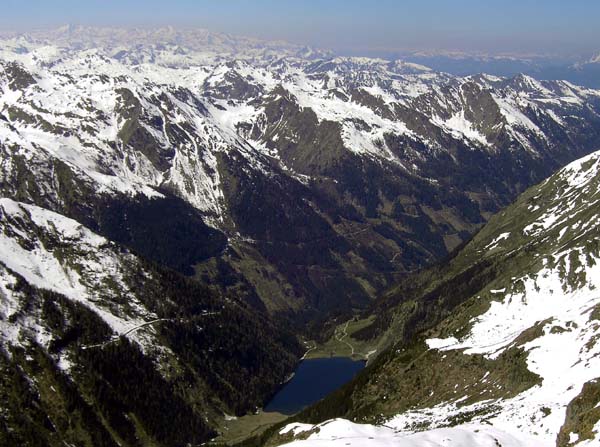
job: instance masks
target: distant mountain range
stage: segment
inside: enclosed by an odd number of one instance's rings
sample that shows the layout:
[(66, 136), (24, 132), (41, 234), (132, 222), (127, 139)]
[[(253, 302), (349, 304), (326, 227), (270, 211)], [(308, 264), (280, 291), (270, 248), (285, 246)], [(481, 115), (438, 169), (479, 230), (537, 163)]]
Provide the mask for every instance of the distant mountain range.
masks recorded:
[(467, 76), (482, 73), (486, 73), (491, 75), (511, 77), (520, 74), (526, 74), (540, 80), (565, 80), (575, 84), (592, 88), (600, 88), (600, 56), (595, 56), (588, 59), (576, 60), (564, 57), (533, 55), (497, 55), (475, 54), (459, 52), (428, 52), (419, 51), (394, 53), (405, 60), (425, 65), (435, 70), (449, 73), (458, 76)]

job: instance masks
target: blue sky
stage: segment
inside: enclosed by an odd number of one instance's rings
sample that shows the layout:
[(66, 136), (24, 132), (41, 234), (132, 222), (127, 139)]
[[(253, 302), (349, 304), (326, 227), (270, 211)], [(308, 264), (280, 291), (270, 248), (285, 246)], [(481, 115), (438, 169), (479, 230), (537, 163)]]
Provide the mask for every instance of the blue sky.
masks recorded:
[(50, 0), (0, 0), (0, 29), (19, 29), (70, 23), (77, 24), (141, 26), (167, 25), (204, 27), (214, 30), (271, 39), (281, 39), (339, 50), (343, 52), (361, 54), (409, 49), (450, 49), (493, 52), (584, 53), (600, 51), (600, 1), (596, 0), (372, 0), (295, 0)]

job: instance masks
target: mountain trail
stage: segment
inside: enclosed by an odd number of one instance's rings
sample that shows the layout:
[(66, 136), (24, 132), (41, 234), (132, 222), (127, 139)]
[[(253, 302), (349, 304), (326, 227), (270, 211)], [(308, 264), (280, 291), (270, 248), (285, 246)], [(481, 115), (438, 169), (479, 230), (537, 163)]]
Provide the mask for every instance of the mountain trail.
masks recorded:
[(342, 334), (340, 338), (340, 332), (336, 332), (336, 339), (340, 342), (344, 343), (345, 344), (350, 348), (351, 352), (351, 356), (355, 356), (355, 351), (353, 345), (346, 341), (344, 339), (348, 336), (347, 332), (348, 324), (349, 326), (349, 321), (347, 321), (343, 329), (342, 330)]

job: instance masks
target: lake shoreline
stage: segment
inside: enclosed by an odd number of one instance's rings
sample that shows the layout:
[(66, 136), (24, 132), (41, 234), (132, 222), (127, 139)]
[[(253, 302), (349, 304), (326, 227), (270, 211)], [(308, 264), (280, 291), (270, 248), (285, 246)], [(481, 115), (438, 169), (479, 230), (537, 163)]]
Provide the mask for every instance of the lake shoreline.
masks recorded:
[(265, 406), (263, 410), (266, 413), (277, 413), (292, 415), (323, 398), (348, 382), (366, 366), (366, 362), (363, 358), (358, 360), (342, 356), (334, 357), (304, 359), (300, 362), (292, 378), (281, 387), (269, 402)]

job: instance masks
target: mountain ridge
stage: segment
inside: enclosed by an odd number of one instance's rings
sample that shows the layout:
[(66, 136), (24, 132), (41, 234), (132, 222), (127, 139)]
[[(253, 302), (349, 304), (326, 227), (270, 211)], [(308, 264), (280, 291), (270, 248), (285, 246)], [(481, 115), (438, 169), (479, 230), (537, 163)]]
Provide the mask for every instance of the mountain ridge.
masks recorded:
[[(361, 58), (304, 59), (296, 55), (274, 59), (268, 54), (240, 60), (230, 55), (220, 59), (197, 52), (180, 53), (169, 47), (158, 50), (151, 62), (144, 62), (145, 48), (133, 49), (129, 58), (101, 48), (60, 47), (7, 40), (3, 50), (2, 129), (5, 165), (3, 194), (65, 213), (102, 232), (100, 204), (107, 198), (161, 201), (173, 193), (192, 208), (180, 214), (201, 213), (201, 219), (225, 235), (229, 242), (220, 260), (237, 273), (239, 286), (252, 288), (271, 312), (301, 313), (307, 308), (319, 313), (340, 312), (366, 305), (370, 299), (404, 273), (441, 258), (479, 228), (492, 213), (510, 202), (519, 192), (564, 163), (600, 144), (599, 92), (562, 82), (542, 83), (526, 76), (504, 79), (487, 76), (457, 78), (403, 63)], [(194, 267), (207, 276), (216, 275), (213, 264), (199, 262), (215, 254), (190, 255), (189, 264), (177, 266), (189, 273)], [(143, 253), (153, 255), (135, 235), (118, 240)], [(291, 261), (301, 255), (310, 261), (295, 265), (275, 254), (277, 250), (289, 253)], [(331, 255), (316, 262), (310, 244)], [(350, 304), (330, 298), (350, 292)], [(302, 220), (319, 223), (310, 231), (298, 223)], [(260, 220), (266, 215), (271, 222), (268, 233)], [(283, 196), (295, 209), (282, 209)], [(493, 170), (501, 169), (501, 181), (494, 179)], [(260, 272), (257, 264), (269, 265), (269, 272)], [(174, 256), (164, 252), (156, 261)], [(81, 113), (68, 112), (75, 106)]]

